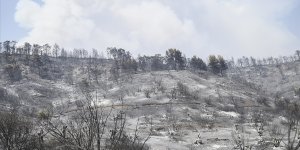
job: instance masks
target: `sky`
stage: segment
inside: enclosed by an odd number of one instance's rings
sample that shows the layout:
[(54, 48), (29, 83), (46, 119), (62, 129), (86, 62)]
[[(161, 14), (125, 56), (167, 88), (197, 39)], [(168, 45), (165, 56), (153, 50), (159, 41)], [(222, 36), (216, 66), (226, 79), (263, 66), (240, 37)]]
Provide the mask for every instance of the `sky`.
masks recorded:
[(65, 49), (82, 48), (89, 50), (93, 48), (103, 51), (108, 47), (113, 47), (122, 48), (129, 51), (135, 55), (152, 55), (158, 53), (164, 54), (167, 49), (172, 48), (176, 48), (180, 50), (189, 57), (195, 55), (202, 57), (206, 57), (211, 54), (219, 54), (228, 58), (245, 56), (264, 57), (273, 56), (292, 55), (296, 49), (300, 49), (300, 0), (125, 0), (6, 0), (0, 0), (1, 4), (0, 33), (0, 41), (15, 40), (21, 44), (27, 42), (41, 44), (47, 43), (52, 44), (56, 43)]

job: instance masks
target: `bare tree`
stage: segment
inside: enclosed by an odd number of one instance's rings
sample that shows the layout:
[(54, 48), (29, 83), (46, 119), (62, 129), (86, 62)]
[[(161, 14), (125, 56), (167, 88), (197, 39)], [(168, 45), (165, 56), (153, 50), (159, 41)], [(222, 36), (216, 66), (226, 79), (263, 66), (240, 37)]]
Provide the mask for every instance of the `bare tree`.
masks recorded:
[(81, 91), (85, 98), (82, 102), (83, 105), (76, 111), (71, 114), (69, 114), (67, 119), (62, 119), (59, 117), (51, 117), (55, 115), (44, 115), (47, 117), (41, 117), (46, 130), (59, 144), (57, 148), (69, 149), (73, 150), (92, 150), (96, 149), (99, 150), (103, 149), (116, 150), (127, 149), (138, 150), (149, 149), (145, 144), (146, 140), (150, 138), (149, 137), (143, 142), (137, 138), (137, 133), (133, 139), (128, 136), (125, 131), (126, 117), (125, 111), (120, 110), (112, 119), (112, 115), (113, 105), (109, 110), (102, 107), (97, 104), (98, 100), (97, 91), (94, 96), (89, 82), (85, 81), (79, 85), (81, 90)]
[(60, 46), (59, 48), (58, 44), (54, 44), (52, 53), (54, 57), (55, 56), (57, 58), (60, 50)]
[(299, 104), (295, 103), (297, 102), (292, 102), (292, 103), (287, 105), (286, 113), (287, 121), (285, 124), (287, 127), (287, 143), (285, 143), (287, 150), (298, 150), (300, 147), (300, 142), (299, 137), (300, 139), (299, 129), (300, 113), (300, 109)]
[(16, 150), (27, 149), (35, 149), (34, 144), (33, 144), (35, 140), (33, 134), (33, 126), (31, 122), (23, 118), (19, 115), (18, 116), (17, 110), (14, 109), (10, 112), (2, 113), (1, 111), (0, 116), (0, 148), (2, 147), (3, 149), (8, 150), (13, 150), (18, 149)]

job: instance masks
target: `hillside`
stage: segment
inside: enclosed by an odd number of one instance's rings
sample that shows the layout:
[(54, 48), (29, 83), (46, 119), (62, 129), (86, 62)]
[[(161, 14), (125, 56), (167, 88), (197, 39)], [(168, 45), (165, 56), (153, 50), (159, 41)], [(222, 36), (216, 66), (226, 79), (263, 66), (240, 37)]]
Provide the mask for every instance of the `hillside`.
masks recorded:
[[(64, 59), (51, 57), (42, 69), (37, 69), (34, 62), (26, 63), (26, 59), (22, 56), (14, 56), (14, 62), (7, 62), (2, 55), (0, 70), (0, 103), (2, 111), (8, 111), (15, 108), (23, 115), (37, 121), (41, 113), (50, 112), (54, 119), (65, 121), (77, 115), (78, 111), (84, 109), (86, 105), (96, 107), (105, 113), (111, 112), (109, 116), (118, 116), (119, 112), (126, 114), (126, 123), (125, 130), (128, 135), (134, 137), (137, 129), (139, 138), (143, 140), (149, 138), (145, 143), (152, 149), (176, 149), (180, 150), (189, 149), (233, 149), (237, 144), (234, 137), (246, 134), (248, 143), (252, 144), (254, 149), (262, 149), (256, 143), (264, 138), (271, 140), (269, 129), (265, 129), (266, 137), (259, 136), (253, 121), (253, 116), (259, 112), (264, 112), (264, 117), (268, 116), (266, 128), (271, 128), (272, 124), (282, 114), (274, 113), (276, 97), (284, 97), (295, 98), (294, 89), (300, 87), (299, 62), (285, 63), (279, 66), (271, 65), (266, 65), (259, 67), (247, 67), (241, 68), (237, 67), (228, 69), (225, 76), (216, 75), (208, 71), (174, 70), (148, 71), (137, 70), (128, 72), (122, 71), (116, 79), (111, 70), (114, 63), (112, 59), (94, 59), (92, 64), (90, 59), (68, 58)], [(12, 75), (7, 69), (8, 65), (19, 66), (19, 73), (13, 69)], [(21, 76), (17, 81), (11, 78), (17, 74)], [(244, 126), (241, 133), (239, 126)], [(114, 119), (107, 119), (113, 123)]]

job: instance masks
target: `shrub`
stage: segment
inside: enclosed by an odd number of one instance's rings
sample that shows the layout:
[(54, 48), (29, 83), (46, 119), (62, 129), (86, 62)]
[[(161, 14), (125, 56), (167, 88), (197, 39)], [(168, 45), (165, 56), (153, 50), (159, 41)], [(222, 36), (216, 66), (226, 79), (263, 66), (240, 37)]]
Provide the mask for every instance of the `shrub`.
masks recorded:
[(276, 100), (275, 99), (274, 105), (275, 103), (275, 108), (277, 112), (281, 112), (284, 111), (287, 106), (288, 99), (284, 100), (280, 99)]
[(258, 103), (265, 106), (269, 106), (268, 100), (269, 101), (266, 97), (260, 97), (256, 99), (257, 103)]
[(209, 106), (213, 106), (213, 102), (211, 98), (205, 98), (204, 100), (207, 105)]
[(181, 82), (177, 82), (177, 88), (180, 95), (185, 96), (189, 96), (190, 95), (188, 87), (182, 83)]
[(160, 80), (155, 80), (155, 82), (154, 82), (156, 86), (156, 90), (162, 93), (165, 93), (166, 89), (163, 85), (162, 83), (162, 79), (158, 79)]
[(46, 111), (42, 111), (38, 113), (38, 118), (42, 120), (49, 120), (51, 117), (50, 113)]
[(18, 81), (22, 79), (22, 71), (19, 65), (15, 64), (9, 64), (5, 66), (5, 71), (8, 75), (11, 81)]
[(17, 96), (9, 94), (7, 90), (4, 88), (0, 87), (0, 102), (3, 102), (11, 104), (13, 106), (17, 106), (21, 103), (20, 102)]
[(12, 111), (14, 112), (2, 113), (1, 111), (0, 116), (0, 150), (1, 148), (9, 150), (16, 149), (38, 149), (35, 145), (35, 138), (33, 134), (33, 128), (32, 123), (23, 118), (16, 113), (16, 111)]
[(146, 89), (143, 91), (146, 98), (151, 98), (151, 95), (152, 91), (150, 89)]

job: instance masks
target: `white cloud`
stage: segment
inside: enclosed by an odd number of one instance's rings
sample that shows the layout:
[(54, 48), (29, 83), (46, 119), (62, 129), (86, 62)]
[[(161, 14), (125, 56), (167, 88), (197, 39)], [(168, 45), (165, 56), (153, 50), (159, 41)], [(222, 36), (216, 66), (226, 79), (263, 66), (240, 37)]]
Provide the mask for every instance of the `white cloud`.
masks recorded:
[(29, 34), (20, 41), (22, 42), (27, 41), (41, 44), (46, 43), (56, 43), (68, 48), (80, 47), (89, 49), (94, 48), (102, 50), (112, 46), (121, 47), (131, 51), (135, 54), (147, 54), (162, 53), (169, 48), (178, 48), (189, 56), (194, 54), (204, 57), (210, 54), (215, 53), (222, 54), (228, 57), (245, 55), (262, 56), (291, 54), (295, 49), (299, 48), (299, 38), (289, 31), (281, 19), (292, 10), (296, 0), (283, 1), (279, 0), (181, 0), (174, 1), (170, 0), (86, 0), (44, 0), (41, 6), (32, 0), (20, 0), (18, 4), (15, 16), (16, 21), (22, 26), (30, 29)]
[[(36, 22), (38, 14), (36, 13), (40, 12), (40, 6), (36, 3), (30, 0), (21, 0), (17, 5), (17, 11), (15, 15), (15, 19), (19, 22), (22, 27), (27, 28), (33, 28), (34, 26), (34, 24), (32, 23)], [(24, 9), (25, 8), (27, 9)]]

